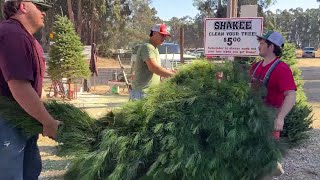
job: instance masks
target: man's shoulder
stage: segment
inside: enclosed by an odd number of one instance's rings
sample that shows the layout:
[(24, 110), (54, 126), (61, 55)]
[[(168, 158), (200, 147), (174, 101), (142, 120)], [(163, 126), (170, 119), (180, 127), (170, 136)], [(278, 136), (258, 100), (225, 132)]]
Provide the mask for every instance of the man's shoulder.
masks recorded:
[(289, 65), (285, 62), (281, 60), (275, 68), (275, 72), (282, 74), (288, 72), (292, 73), (290, 72), (292, 72)]
[(140, 48), (150, 49), (154, 50), (155, 48), (151, 43), (147, 42), (143, 44), (142, 44)]
[(260, 60), (257, 60), (253, 62), (250, 67), (250, 71), (251, 73), (254, 69), (258, 68), (258, 66), (264, 61)]
[(285, 62), (280, 59), (280, 61), (278, 65), (279, 68), (289, 68), (290, 69), (289, 65)]
[(145, 56), (149, 56), (151, 54), (157, 53), (156, 52), (157, 49), (151, 44), (149, 43), (145, 43), (141, 45), (137, 53), (139, 55)]
[(9, 20), (5, 20), (0, 23), (0, 37), (9, 36), (13, 37), (15, 36), (19, 36), (19, 35), (23, 37), (26, 36), (26, 32), (21, 28), (21, 26), (16, 23), (13, 22)]

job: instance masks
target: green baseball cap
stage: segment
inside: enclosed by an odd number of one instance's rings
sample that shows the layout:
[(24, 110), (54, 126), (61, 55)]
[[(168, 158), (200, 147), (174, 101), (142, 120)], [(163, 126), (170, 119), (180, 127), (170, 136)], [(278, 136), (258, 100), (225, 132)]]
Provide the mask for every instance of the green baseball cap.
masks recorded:
[[(41, 11), (46, 11), (52, 7), (49, 3), (46, 2), (46, 0), (28, 0), (24, 1), (24, 0), (21, 2), (31, 2), (39, 6)], [(18, 0), (5, 0), (5, 2), (13, 2)]]

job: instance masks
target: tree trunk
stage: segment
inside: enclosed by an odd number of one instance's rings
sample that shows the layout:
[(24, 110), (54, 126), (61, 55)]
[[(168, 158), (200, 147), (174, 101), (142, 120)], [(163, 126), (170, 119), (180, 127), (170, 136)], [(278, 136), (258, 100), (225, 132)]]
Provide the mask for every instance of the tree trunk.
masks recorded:
[(94, 44), (94, 36), (95, 22), (96, 6), (95, 0), (92, 0), (92, 12), (91, 21), (90, 26), (91, 24), (90, 31), (90, 44), (92, 45), (93, 42)]
[(216, 18), (222, 18), (226, 16), (222, 13), (224, 12), (222, 5), (222, 1), (221, 3), (222, 0), (218, 0), (218, 4), (216, 16), (218, 17)]
[(82, 35), (81, 37), (82, 30), (83, 20), (81, 9), (82, 11), (82, 0), (78, 0), (77, 9), (77, 32), (79, 35), (81, 39)]
[[(89, 26), (90, 32), (90, 45), (92, 46), (95, 41), (94, 42), (94, 37), (95, 21), (95, 16), (96, 12), (95, 7), (96, 7), (95, 0), (92, 0), (92, 8), (91, 21)], [(88, 84), (90, 84), (90, 79), (84, 79), (84, 87), (83, 85), (84, 91), (85, 91), (89, 92), (91, 87), (89, 86), (92, 86)]]
[(72, 23), (75, 24), (74, 19), (74, 14), (72, 8), (72, 4), (71, 0), (67, 0), (67, 4), (69, 17)]

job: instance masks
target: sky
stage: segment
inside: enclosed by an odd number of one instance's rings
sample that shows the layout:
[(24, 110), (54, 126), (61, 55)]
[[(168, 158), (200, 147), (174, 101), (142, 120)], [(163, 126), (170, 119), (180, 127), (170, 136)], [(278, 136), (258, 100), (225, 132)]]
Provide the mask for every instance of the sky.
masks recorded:
[[(172, 17), (176, 17), (180, 18), (189, 15), (190, 17), (194, 17), (197, 13), (198, 15), (198, 10), (194, 7), (193, 6), (193, 0), (152, 0), (151, 5), (151, 7), (155, 7), (157, 11), (160, 18), (164, 20), (168, 20), (172, 18)], [(320, 4), (317, 0), (276, 0), (279, 1), (268, 9), (274, 12), (278, 9), (282, 10), (287, 9), (300, 7), (304, 9), (305, 10), (309, 8), (318, 8)]]

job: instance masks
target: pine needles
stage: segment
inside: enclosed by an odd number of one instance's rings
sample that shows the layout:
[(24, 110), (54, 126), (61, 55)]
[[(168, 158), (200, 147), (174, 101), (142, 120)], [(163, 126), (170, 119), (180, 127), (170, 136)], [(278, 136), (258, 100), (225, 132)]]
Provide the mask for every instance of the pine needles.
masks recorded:
[[(211, 64), (203, 62), (198, 62), (182, 68), (176, 76), (158, 86), (151, 88), (145, 99), (127, 104), (121, 109), (108, 114), (96, 123), (107, 122), (109, 126), (102, 133), (100, 144), (91, 153), (76, 159), (66, 179), (226, 179), (230, 180), (237, 179), (254, 179), (263, 174), (270, 171), (275, 165), (280, 155), (278, 148), (271, 135), (274, 116), (272, 110), (264, 106), (260, 95), (251, 90), (243, 73), (239, 72), (235, 66), (228, 64), (217, 67)], [(214, 77), (218, 71), (223, 71), (225, 76), (220, 84)], [(82, 175), (91, 173), (90, 177)]]
[[(91, 151), (92, 145), (96, 144), (97, 136), (96, 127), (92, 118), (90, 118), (88, 114), (70, 104), (64, 103), (59, 103), (55, 101), (51, 101), (46, 103), (45, 102), (45, 107), (54, 118), (61, 121), (63, 123), (58, 133), (57, 140), (60, 143), (58, 148), (60, 155), (66, 155), (71, 156), (84, 153), (85, 152)], [(0, 116), (4, 118), (12, 126), (21, 129), (26, 136), (33, 136), (42, 133), (42, 125), (36, 120), (30, 116), (14, 101), (8, 98), (4, 97), (0, 97)]]
[[(245, 179), (250, 180), (270, 171), (274, 168), (280, 156), (280, 152), (271, 135), (274, 117), (273, 111), (265, 106), (261, 99), (261, 94), (253, 92), (248, 85), (245, 72), (241, 72), (234, 64), (225, 64), (218, 66), (204, 62), (197, 62), (182, 68), (173, 78), (158, 86), (150, 88), (145, 99), (125, 104), (122, 108), (111, 112), (99, 120), (93, 120), (83, 112), (67, 104), (47, 103), (47, 108), (56, 118), (64, 121), (64, 126), (59, 133), (58, 140), (65, 143), (60, 146), (62, 155), (73, 155), (73, 162), (64, 179), (92, 180), (115, 179), (220, 179), (232, 180)], [(224, 79), (219, 83), (215, 78), (215, 74), (221, 70), (224, 74)]]

